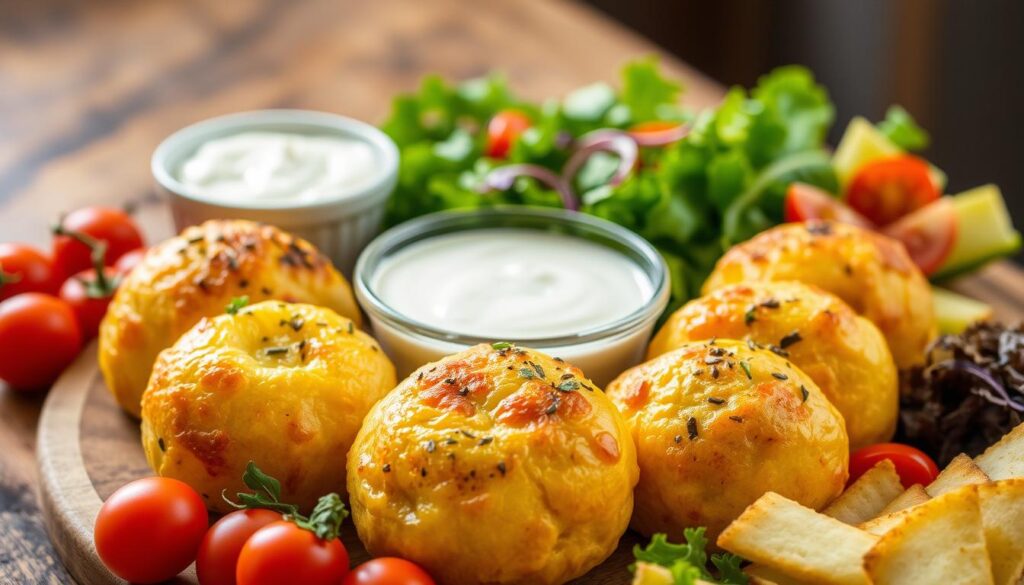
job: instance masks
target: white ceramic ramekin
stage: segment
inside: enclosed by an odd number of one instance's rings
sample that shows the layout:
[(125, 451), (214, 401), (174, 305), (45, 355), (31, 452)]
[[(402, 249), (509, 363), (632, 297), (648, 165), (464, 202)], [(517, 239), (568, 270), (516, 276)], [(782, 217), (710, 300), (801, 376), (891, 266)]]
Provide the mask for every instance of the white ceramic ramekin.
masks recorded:
[[(158, 189), (169, 197), (177, 230), (211, 219), (246, 219), (272, 224), (307, 240), (332, 259), (336, 267), (349, 277), (359, 253), (380, 230), (385, 204), (397, 181), (399, 155), (397, 148), (389, 137), (370, 124), (335, 114), (301, 110), (260, 110), (217, 117), (194, 124), (177, 131), (162, 142), (152, 156), (151, 167)], [(364, 141), (374, 149), (378, 163), (377, 172), (371, 180), (353, 189), (340, 190), (332, 196), (316, 202), (276, 202), (258, 201), (229, 204), (211, 200), (191, 190), (177, 179), (182, 165), (206, 141), (246, 131), (286, 132), (313, 135), (337, 135)]]
[[(359, 258), (353, 281), (357, 298), (370, 319), (375, 337), (395, 364), (400, 376), (407, 375), (420, 366), (475, 344), (501, 341), (512, 342), (559, 357), (578, 367), (598, 385), (605, 385), (626, 369), (641, 361), (657, 320), (667, 305), (669, 294), (668, 268), (657, 250), (640, 236), (616, 224), (582, 213), (557, 209), (518, 207), (500, 207), (486, 210), (441, 212), (413, 219), (388, 230), (373, 241)], [(641, 307), (623, 318), (599, 324), (577, 333), (555, 337), (504, 339), (464, 335), (446, 330), (442, 324), (429, 324), (413, 320), (392, 308), (374, 290), (375, 272), (384, 260), (408, 246), (432, 237), (463, 231), (490, 228), (524, 228), (530, 230), (551, 231), (583, 238), (618, 251), (637, 264), (651, 281), (652, 294)], [(596, 289), (593, 294), (600, 295), (604, 292)]]

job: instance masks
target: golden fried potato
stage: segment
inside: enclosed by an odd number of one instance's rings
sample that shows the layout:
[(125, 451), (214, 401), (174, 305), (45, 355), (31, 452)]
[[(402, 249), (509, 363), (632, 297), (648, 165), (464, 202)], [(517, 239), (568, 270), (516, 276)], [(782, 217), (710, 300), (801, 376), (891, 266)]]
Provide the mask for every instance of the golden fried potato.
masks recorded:
[(631, 526), (646, 536), (661, 531), (678, 540), (686, 527), (706, 526), (709, 539), (714, 542), (719, 533), (767, 490), (819, 510), (840, 493), (848, 477), (849, 442), (842, 417), (808, 376), (783, 358), (767, 350), (753, 349), (739, 341), (719, 340), (712, 343), (691, 343), (626, 371), (608, 386), (607, 394), (626, 416), (636, 446), (641, 475), (635, 494), (636, 506)]
[(309, 244), (272, 226), (239, 220), (225, 221), (214, 220), (185, 230), (179, 235), (151, 248), (143, 260), (121, 284), (101, 325), (99, 336), (99, 363), (107, 385), (122, 407), (137, 417), (140, 413), (140, 399), (147, 385), (153, 364), (160, 351), (168, 347), (202, 318), (222, 314), (233, 297), (246, 296), (253, 302), (270, 298), (325, 306), (360, 324), (360, 314), (349, 285), (324, 256)]
[(527, 348), (479, 345), (420, 368), (378, 403), (366, 418), (348, 458), (348, 487), (353, 517), (360, 539), (373, 555), (398, 555), (420, 564), (440, 583), (465, 585), (484, 584), (560, 584), (585, 573), (610, 555), (629, 522), (638, 474), (635, 451), (624, 420), (609, 399), (575, 367)]
[(852, 449), (889, 440), (894, 432), (898, 413), (898, 373), (886, 341), (879, 330), (838, 298), (815, 287), (791, 281), (751, 282), (725, 286), (689, 303), (675, 312), (656, 335), (648, 349), (648, 357), (654, 357), (691, 342), (715, 338), (748, 339), (788, 358), (813, 380), (844, 417)]
[(836, 295), (877, 326), (886, 338), (897, 366), (903, 368), (921, 362), (927, 345), (937, 332), (931, 298), (931, 290), (925, 278), (911, 260), (902, 244), (878, 233), (844, 224), (829, 222), (809, 222), (805, 224), (785, 224), (766, 231), (726, 252), (704, 285), (705, 293), (736, 283), (752, 281), (798, 281), (817, 286)]
[(142, 442), (148, 461), (157, 474), (185, 481), (203, 495), (211, 511), (230, 511), (220, 497), (223, 489), (230, 495), (247, 490), (240, 479), (249, 460), (282, 482), (282, 500), (295, 503), (308, 511), (320, 496), (333, 492), (343, 493), (345, 482), (345, 457), (368, 410), (396, 384), (394, 368), (373, 339), (355, 328), (352, 322), (328, 309), (301, 304), (267, 301), (240, 310), (237, 314), (205, 318), (159, 356), (142, 402)]

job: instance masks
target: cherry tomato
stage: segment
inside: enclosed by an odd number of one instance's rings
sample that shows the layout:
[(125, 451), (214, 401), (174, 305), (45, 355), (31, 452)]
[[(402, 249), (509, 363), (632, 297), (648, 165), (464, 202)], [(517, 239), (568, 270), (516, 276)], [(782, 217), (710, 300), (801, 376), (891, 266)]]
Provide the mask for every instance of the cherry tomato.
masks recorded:
[(150, 477), (126, 484), (113, 493), (102, 506), (95, 524), (94, 537), (97, 551), (102, 561), (112, 573), (130, 582), (146, 584), (156, 583), (170, 579), (185, 569), (194, 560), (208, 525), (208, 518), (205, 505), (201, 497), (185, 483), (171, 478)]
[(19, 295), (0, 302), (0, 378), (19, 390), (31, 390), (44, 388), (50, 385), (75, 358), (81, 349), (82, 336), (73, 311), (67, 303), (50, 295), (32, 292)]
[(126, 253), (114, 263), (114, 267), (121, 276), (127, 276), (142, 260), (145, 256), (146, 252), (146, 248), (139, 248)]
[(196, 561), (197, 576), (201, 585), (235, 585), (238, 560), (241, 551), (247, 540), (260, 529), (272, 523), (283, 520), (281, 514), (267, 509), (247, 509), (229, 513), (215, 523), (207, 532), (201, 544)]
[(46, 255), (34, 248), (23, 244), (11, 243), (0, 243), (0, 301), (21, 293), (32, 292), (38, 292), (55, 295), (61, 283), (54, 272), (52, 261)]
[(859, 449), (852, 454), (850, 460), (850, 483), (852, 483), (881, 460), (888, 459), (892, 461), (904, 487), (908, 488), (915, 484), (928, 485), (936, 478), (939, 472), (937, 465), (927, 454), (913, 447), (897, 443), (881, 443)]
[(938, 199), (941, 194), (932, 179), (928, 163), (921, 159), (910, 155), (900, 155), (895, 157), (885, 158), (867, 163), (856, 173), (847, 188), (846, 201), (850, 206), (878, 225), (885, 226), (918, 209)]
[[(64, 230), (79, 232), (107, 244), (105, 264), (111, 266), (126, 253), (143, 246), (143, 241), (137, 226), (128, 214), (119, 209), (99, 207), (90, 207), (77, 210), (64, 217), (61, 224)], [(54, 240), (54, 264), (58, 273), (64, 277), (76, 274), (93, 266), (89, 246), (67, 235), (55, 235)]]
[(940, 268), (953, 250), (957, 235), (957, 219), (955, 209), (950, 198), (941, 198), (917, 210), (885, 228), (883, 232), (887, 235), (902, 242), (913, 260), (925, 275), (930, 275)]
[(512, 145), (524, 131), (531, 126), (531, 121), (525, 114), (516, 110), (503, 110), (495, 115), (488, 123), (487, 132), (487, 142), (486, 155), (493, 158), (502, 158), (506, 157)]
[(305, 585), (338, 585), (348, 572), (349, 556), (340, 539), (327, 541), (320, 539), (310, 531), (299, 527), (294, 523), (282, 520), (265, 526), (252, 535), (243, 547), (239, 556), (236, 574), (237, 585), (278, 585), (284, 583), (301, 583)]
[(435, 585), (435, 581), (421, 568), (417, 565), (404, 559), (392, 557), (381, 557), (366, 562), (353, 569), (345, 579), (342, 585)]
[(104, 278), (102, 282), (97, 280), (97, 272), (92, 269), (83, 271), (67, 279), (61, 287), (59, 295), (73, 310), (80, 327), (84, 340), (89, 340), (97, 335), (100, 323), (103, 319), (121, 276), (114, 267), (104, 267)]
[(804, 222), (810, 220), (831, 220), (870, 229), (874, 227), (870, 221), (826, 192), (816, 187), (801, 183), (793, 183), (788, 188), (784, 204), (784, 217), (786, 222)]

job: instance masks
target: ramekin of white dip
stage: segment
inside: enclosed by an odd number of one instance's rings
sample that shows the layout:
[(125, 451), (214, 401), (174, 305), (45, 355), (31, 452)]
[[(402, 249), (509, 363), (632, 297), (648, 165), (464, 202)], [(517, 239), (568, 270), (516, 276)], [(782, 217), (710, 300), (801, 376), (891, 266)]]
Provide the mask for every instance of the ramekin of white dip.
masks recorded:
[(181, 129), (164, 140), (152, 155), (151, 165), (158, 189), (169, 196), (177, 230), (211, 219), (248, 219), (272, 224), (307, 239), (330, 258), (348, 276), (359, 253), (379, 231), (387, 198), (396, 184), (399, 152), (391, 139), (372, 125), (339, 115), (303, 110), (260, 110), (212, 118)]
[(374, 334), (403, 377), (424, 364), (478, 343), (510, 342), (540, 350), (574, 364), (601, 386), (641, 360), (657, 319), (667, 305), (669, 294), (668, 269), (658, 251), (640, 236), (613, 223), (592, 216), (565, 210), (519, 207), (502, 207), (483, 211), (437, 213), (415, 219), (390, 229), (370, 243), (357, 262), (354, 279), (357, 297), (370, 318)]

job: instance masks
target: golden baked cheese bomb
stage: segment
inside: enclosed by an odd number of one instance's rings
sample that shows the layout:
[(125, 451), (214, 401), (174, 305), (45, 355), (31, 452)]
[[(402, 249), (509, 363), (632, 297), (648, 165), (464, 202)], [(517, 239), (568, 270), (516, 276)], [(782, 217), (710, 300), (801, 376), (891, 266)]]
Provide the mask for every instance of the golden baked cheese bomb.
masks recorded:
[(634, 493), (636, 504), (631, 527), (647, 536), (664, 531), (673, 541), (683, 538), (683, 529), (705, 525), (710, 542), (749, 505), (769, 490), (813, 508), (822, 508), (842, 491), (847, 479), (849, 444), (842, 417), (809, 377), (784, 358), (764, 349), (752, 349), (745, 343), (726, 339), (710, 342), (690, 343), (627, 371), (609, 385), (607, 394), (626, 416), (637, 450), (641, 478)]
[(610, 400), (575, 367), (533, 350), (501, 344), (479, 345), (420, 368), (371, 409), (348, 456), (348, 489), (354, 522), (362, 542), (373, 555), (401, 556), (422, 565), (439, 583), (465, 585), (560, 584), (586, 573), (612, 553), (629, 522), (638, 474), (635, 451), (624, 420)]
[(928, 282), (910, 258), (902, 244), (879, 233), (846, 224), (822, 221), (785, 224), (762, 232), (750, 240), (728, 250), (718, 263), (702, 289), (706, 293), (730, 284), (754, 281), (798, 281), (817, 286), (836, 295), (877, 326), (886, 337), (897, 366), (903, 368), (922, 362), (926, 347), (937, 332)]
[(748, 340), (789, 360), (809, 376), (844, 417), (852, 449), (889, 440), (894, 432), (897, 420), (899, 395), (898, 373), (884, 336), (870, 321), (857, 315), (848, 305), (835, 296), (815, 287), (792, 281), (750, 282), (724, 286), (688, 303), (671, 315), (652, 341), (648, 350), (648, 358), (652, 358), (692, 342), (716, 338)]
[(224, 489), (229, 495), (246, 489), (241, 478), (249, 460), (282, 482), (282, 501), (294, 502), (308, 512), (320, 496), (345, 489), (345, 457), (368, 410), (396, 384), (394, 369), (372, 338), (355, 328), (353, 322), (325, 308), (267, 300), (232, 313), (204, 319), (159, 356), (142, 402), (142, 441), (149, 464), (159, 475), (185, 481), (199, 492), (213, 511), (230, 511), (220, 495)]
[(253, 302), (272, 298), (324, 306), (359, 323), (360, 315), (349, 285), (328, 260), (307, 242), (268, 225), (238, 220), (211, 220), (199, 226), (187, 228), (179, 235), (149, 249), (143, 260), (122, 282), (101, 325), (99, 336), (99, 362), (106, 384), (124, 409), (136, 416), (140, 414), (139, 405), (157, 355), (202, 318), (221, 314), (232, 298), (246, 296)]

